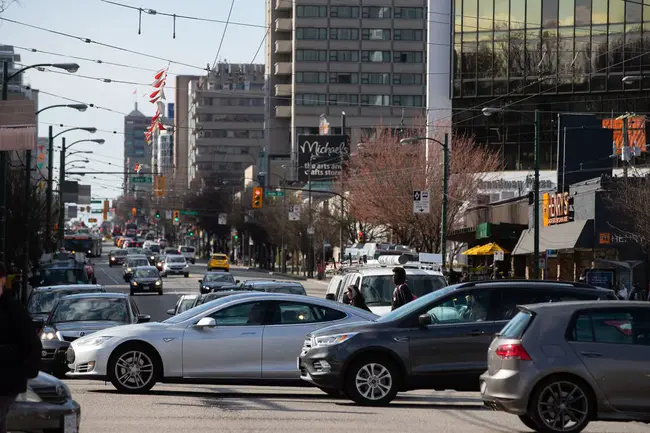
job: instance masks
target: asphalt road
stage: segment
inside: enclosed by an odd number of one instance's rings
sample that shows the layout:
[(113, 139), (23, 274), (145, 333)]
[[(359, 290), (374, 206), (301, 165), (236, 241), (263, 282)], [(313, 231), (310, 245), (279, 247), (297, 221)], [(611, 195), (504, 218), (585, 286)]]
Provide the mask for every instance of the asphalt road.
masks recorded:
[[(251, 387), (235, 386), (158, 385), (147, 395), (118, 395), (111, 385), (98, 382), (66, 380), (82, 409), (81, 431), (85, 433), (112, 433), (116, 431), (137, 431), (141, 433), (176, 433), (180, 431), (191, 431), (195, 433), (231, 432), (282, 433), (307, 430), (311, 433), (354, 432), (380, 433), (385, 432), (429, 433), (434, 432), (473, 433), (489, 432), (506, 433), (530, 431), (514, 416), (484, 409), (477, 393), (466, 393), (422, 391), (400, 394), (393, 404), (385, 408), (358, 407), (346, 400), (329, 398), (320, 391), (309, 388)], [(205, 271), (205, 265), (197, 264), (191, 268), (191, 278), (173, 277), (164, 280), (165, 295), (140, 295), (135, 298), (143, 313), (152, 315), (153, 321), (166, 318), (165, 310), (174, 305), (179, 295), (198, 293), (198, 280)], [(111, 291), (128, 292), (128, 286), (122, 281), (121, 268), (109, 268), (105, 256), (97, 262), (97, 279)], [(591, 423), (585, 433), (650, 433), (650, 427), (637, 423), (599, 423)], [(303, 282), (310, 295), (324, 297), (326, 285), (319, 282)], [(238, 279), (265, 278), (263, 274), (241, 269), (234, 269), (233, 273)]]

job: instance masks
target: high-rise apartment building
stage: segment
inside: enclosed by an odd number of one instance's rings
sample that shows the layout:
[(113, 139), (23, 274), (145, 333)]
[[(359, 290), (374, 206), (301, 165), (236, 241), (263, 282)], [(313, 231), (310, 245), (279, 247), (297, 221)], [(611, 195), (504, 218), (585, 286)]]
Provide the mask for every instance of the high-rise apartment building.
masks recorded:
[(264, 121), (265, 85), (264, 64), (236, 64), (220, 63), (208, 75), (190, 83), (190, 114), (187, 132), (188, 136), (188, 181), (193, 190), (207, 185), (240, 182), (245, 168), (257, 162), (258, 153), (264, 148)]
[[(377, 125), (396, 129), (404, 118), (405, 127), (411, 126), (418, 117), (425, 121), (425, 103), (427, 27), (427, 0), (376, 0), (352, 1), (348, 6), (339, 0), (267, 0), (267, 24), (270, 28), (266, 49), (268, 67), (266, 145), (270, 157), (295, 154), (298, 134), (318, 133), (319, 118), (323, 113), (330, 123), (330, 134), (341, 133), (338, 119), (342, 112), (347, 113), (346, 125), (353, 145), (372, 133)], [(439, 43), (450, 44), (448, 39)]]
[(189, 136), (188, 129), (190, 110), (194, 105), (190, 100), (190, 84), (199, 80), (200, 76), (190, 75), (177, 75), (175, 79), (174, 100), (174, 112), (172, 118), (174, 122), (173, 141), (173, 178), (171, 184), (168, 180), (167, 185), (179, 195), (188, 189), (188, 144)]
[[(124, 120), (124, 194), (150, 193), (153, 186), (152, 182), (144, 182), (134, 181), (134, 178), (139, 177), (136, 171), (136, 167), (141, 167), (141, 173), (152, 173), (151, 161), (151, 147), (146, 142), (145, 137), (145, 133), (151, 122), (151, 117), (146, 116), (138, 110), (137, 103), (135, 103), (134, 110), (127, 115)], [(143, 174), (143, 177), (151, 178), (151, 174)]]

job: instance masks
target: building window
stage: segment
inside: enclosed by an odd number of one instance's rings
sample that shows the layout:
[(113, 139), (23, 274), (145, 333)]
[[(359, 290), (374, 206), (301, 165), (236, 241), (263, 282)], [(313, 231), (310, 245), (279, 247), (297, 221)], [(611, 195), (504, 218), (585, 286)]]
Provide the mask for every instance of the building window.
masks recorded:
[(251, 130), (249, 136), (250, 134), (250, 138), (260, 139), (264, 138), (264, 131), (262, 130)]
[(203, 98), (199, 98), (199, 106), (212, 106), (213, 104), (213, 99), (211, 98), (205, 97), (201, 97)]
[(330, 28), (330, 39), (335, 40), (359, 40), (359, 30), (354, 28)]
[(358, 105), (359, 101), (359, 98), (357, 94), (330, 94), (328, 98), (329, 105)]
[(391, 32), (389, 29), (362, 29), (362, 40), (390, 40), (390, 36)]
[(296, 8), (296, 16), (299, 17), (311, 18), (326, 17), (327, 15), (327, 6), (315, 6), (297, 5)]
[(390, 51), (362, 51), (362, 62), (390, 62)]
[(361, 80), (362, 84), (390, 85), (390, 73), (363, 73)]
[(201, 122), (208, 122), (212, 121), (212, 114), (201, 113), (199, 114), (198, 115), (198, 121)]
[(362, 14), (363, 18), (378, 19), (391, 19), (391, 11), (390, 7), (372, 6), (368, 6), (362, 8)]
[(416, 74), (405, 73), (401, 74), (393, 74), (393, 85), (423, 85), (423, 78), (422, 74)]
[(423, 53), (419, 51), (407, 51), (405, 52), (393, 52), (393, 59), (395, 63), (423, 63)]
[(403, 107), (423, 107), (423, 97), (420, 95), (393, 95), (393, 105)]
[(399, 19), (424, 19), (424, 12), (425, 8), (419, 7), (396, 7), (394, 10), (394, 18)]
[(315, 106), (326, 105), (326, 94), (318, 94), (302, 93), (295, 95), (295, 101), (296, 105)]
[(413, 29), (394, 29), (394, 40), (413, 41), (422, 41), (424, 36), (423, 30)]
[(329, 82), (332, 84), (358, 84), (358, 73), (329, 73)]
[(296, 50), (296, 61), (310, 61), (323, 62), (327, 61), (327, 50)]
[(356, 51), (348, 50), (332, 50), (329, 54), (329, 60), (332, 62), (359, 62), (359, 52), (355, 50)]
[(323, 40), (327, 39), (327, 29), (323, 28), (317, 28), (301, 27), (296, 29), (296, 39), (301, 40)]
[(322, 84), (327, 82), (327, 74), (324, 72), (304, 72), (296, 72), (296, 83)]
[(361, 96), (361, 105), (366, 106), (390, 106), (390, 95), (365, 95), (365, 94)]
[(331, 6), (330, 9), (330, 17), (335, 18), (359, 18), (359, 6)]

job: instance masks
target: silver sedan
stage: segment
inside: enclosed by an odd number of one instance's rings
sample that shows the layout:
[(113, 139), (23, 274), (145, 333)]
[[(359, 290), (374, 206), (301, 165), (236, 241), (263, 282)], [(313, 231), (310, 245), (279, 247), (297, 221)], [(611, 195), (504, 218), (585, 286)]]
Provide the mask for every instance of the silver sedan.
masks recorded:
[(104, 330), (73, 342), (66, 354), (72, 377), (110, 381), (118, 391), (130, 393), (147, 392), (158, 382), (224, 383), (290, 385), (301, 384), (297, 361), (306, 334), (334, 324), (375, 320), (378, 316), (357, 308), (327, 300), (298, 295), (262, 293), (247, 293), (225, 297), (193, 308), (159, 323), (149, 323), (121, 326)]

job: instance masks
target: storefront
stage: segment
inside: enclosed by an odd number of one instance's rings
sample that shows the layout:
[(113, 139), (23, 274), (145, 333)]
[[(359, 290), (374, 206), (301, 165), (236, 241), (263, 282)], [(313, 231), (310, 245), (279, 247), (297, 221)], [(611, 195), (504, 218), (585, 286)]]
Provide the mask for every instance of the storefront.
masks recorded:
[[(539, 248), (540, 254), (539, 261), (542, 279), (577, 281), (583, 279), (599, 285), (611, 285), (616, 287), (621, 284), (630, 289), (635, 281), (647, 287), (646, 279), (645, 254), (631, 238), (620, 233), (617, 228), (621, 215), (616, 210), (616, 202), (609, 193), (614, 183), (622, 180), (606, 177), (571, 185), (568, 192), (545, 193), (541, 195)], [(529, 228), (523, 231), (512, 252), (513, 261), (524, 262), (524, 274), (518, 277), (532, 278), (534, 261), (534, 230)], [(529, 227), (532, 227), (533, 206), (531, 206)]]

